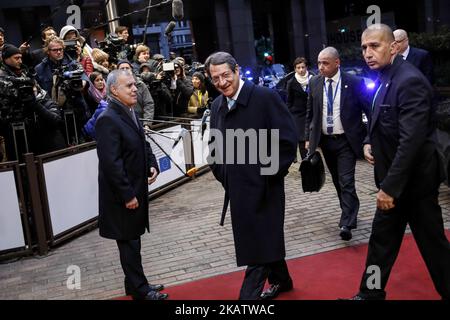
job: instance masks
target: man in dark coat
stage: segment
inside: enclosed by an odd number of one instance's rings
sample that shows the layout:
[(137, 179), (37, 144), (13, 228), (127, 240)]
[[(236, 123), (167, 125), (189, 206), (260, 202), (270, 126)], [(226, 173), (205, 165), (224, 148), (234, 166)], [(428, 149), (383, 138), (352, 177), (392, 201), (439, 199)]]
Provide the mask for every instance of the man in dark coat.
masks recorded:
[(402, 56), (404, 60), (408, 61), (421, 71), (431, 84), (433, 83), (433, 65), (431, 56), (429, 52), (423, 49), (410, 46), (407, 32), (402, 29), (398, 29), (394, 31), (394, 36), (397, 46), (398, 50), (398, 54)]
[[(374, 165), (376, 186), (380, 189), (376, 195), (377, 207), (373, 222), (365, 271), (362, 278), (359, 293), (352, 299), (385, 299), (386, 294), (385, 289), (391, 270), (399, 251), (407, 223), (410, 227), (437, 291), (445, 299), (450, 299), (450, 245), (445, 236), (441, 209), (438, 203), (438, 192), (443, 176), (435, 141), (434, 109), (432, 101), (432, 88), (421, 72), (397, 55), (396, 46), (392, 30), (386, 25), (371, 25), (363, 32), (361, 40), (364, 58), (370, 68), (379, 72), (380, 86), (373, 100), (373, 114), (370, 121), (369, 132), (364, 149), (365, 158)], [(377, 276), (378, 280), (374, 282), (373, 277)], [(374, 270), (378, 269), (378, 273), (373, 274)]]
[[(293, 118), (277, 93), (267, 88), (256, 86), (250, 82), (245, 82), (239, 78), (239, 68), (234, 58), (229, 53), (219, 52), (210, 56), (206, 62), (206, 69), (212, 81), (221, 94), (212, 104), (211, 113), (211, 134), (210, 155), (215, 160), (209, 162), (216, 178), (225, 189), (224, 212), (230, 200), (231, 206), (231, 218), (238, 266), (248, 265), (239, 298), (249, 300), (274, 298), (281, 292), (291, 290), (293, 286), (285, 260), (284, 226), (285, 204), (284, 178), (296, 154), (297, 135)], [(247, 135), (235, 145), (235, 139), (240, 133)], [(267, 153), (268, 149), (270, 154), (270, 160), (262, 159), (261, 153)], [(266, 279), (270, 282), (270, 288), (263, 292)]]
[(134, 299), (157, 300), (167, 299), (167, 295), (158, 292), (163, 289), (163, 285), (150, 285), (145, 277), (142, 265), (140, 252), (141, 246), (140, 237), (145, 231), (149, 231), (148, 200), (148, 184), (153, 183), (158, 175), (158, 165), (149, 145), (146, 141), (143, 129), (135, 114), (134, 107), (137, 102), (137, 91), (135, 79), (129, 71), (114, 70), (107, 78), (107, 91), (109, 102), (107, 109), (98, 117), (96, 124), (97, 150), (99, 161), (99, 232), (102, 237), (116, 240), (119, 248), (121, 264), (125, 275), (125, 288), (127, 295), (131, 294)]
[(362, 157), (363, 140), (366, 134), (366, 129), (362, 120), (363, 111), (368, 118), (370, 114), (370, 108), (363, 79), (354, 76), (341, 71), (338, 51), (331, 46), (322, 50), (318, 57), (318, 63), (320, 75), (314, 77), (310, 80), (306, 122), (306, 145), (311, 155), (320, 146), (331, 175), (339, 200), (342, 212), (339, 224), (341, 238), (347, 241), (352, 238), (351, 230), (357, 227), (357, 216), (359, 209), (359, 201), (355, 187), (355, 168), (357, 158)]

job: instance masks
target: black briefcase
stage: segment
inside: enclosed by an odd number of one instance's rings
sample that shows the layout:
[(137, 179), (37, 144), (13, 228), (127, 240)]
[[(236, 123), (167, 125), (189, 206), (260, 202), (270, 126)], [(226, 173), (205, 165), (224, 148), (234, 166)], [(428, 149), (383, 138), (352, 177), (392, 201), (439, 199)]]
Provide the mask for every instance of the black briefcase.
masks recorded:
[(313, 152), (315, 153), (309, 155), (301, 162), (299, 170), (301, 174), (302, 186), (303, 192), (318, 192), (323, 186), (325, 182), (325, 170), (321, 154), (317, 151)]

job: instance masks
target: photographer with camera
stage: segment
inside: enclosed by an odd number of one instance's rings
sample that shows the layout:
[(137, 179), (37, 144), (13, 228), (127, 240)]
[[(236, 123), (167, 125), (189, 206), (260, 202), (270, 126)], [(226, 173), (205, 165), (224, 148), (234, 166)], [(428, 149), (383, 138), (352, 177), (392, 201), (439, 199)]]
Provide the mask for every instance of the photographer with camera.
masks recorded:
[[(128, 31), (125, 27), (119, 27), (115, 30), (121, 31), (120, 34), (112, 33), (108, 34), (106, 38), (103, 41), (99, 42), (95, 40), (97, 44), (99, 49), (108, 54), (109, 58), (109, 62), (112, 66), (116, 65), (118, 61), (132, 59), (138, 46), (137, 44), (130, 45), (126, 43), (128, 39)], [(120, 29), (125, 28), (125, 30)], [(114, 67), (110, 69), (115, 69)]]
[(85, 142), (85, 138), (80, 130), (90, 116), (87, 105), (82, 94), (83, 88), (89, 81), (81, 65), (77, 61), (73, 60), (64, 52), (65, 46), (64, 42), (59, 38), (55, 37), (49, 39), (45, 47), (45, 50), (48, 56), (35, 68), (36, 72), (36, 79), (40, 86), (51, 95), (52, 99), (63, 109), (64, 119), (64, 128), (67, 145), (73, 145)]
[(185, 75), (184, 66), (181, 61), (176, 58), (173, 63), (174, 63), (174, 72), (171, 79), (171, 83), (170, 88), (172, 93), (173, 103), (173, 113), (174, 117), (178, 117), (187, 112), (188, 103), (194, 91), (194, 89), (191, 78)]
[(6, 138), (6, 153), (8, 160), (12, 160), (19, 159), (22, 153), (30, 152), (39, 153), (44, 153), (60, 149), (65, 147), (64, 140), (58, 127), (61, 123), (61, 115), (58, 107), (35, 82), (29, 75), (27, 67), (22, 62), (22, 54), (19, 49), (12, 45), (6, 44), (2, 50), (3, 60), (0, 66), (0, 134)]
[[(171, 77), (170, 74), (164, 71), (164, 57), (161, 55), (155, 55), (159, 60), (154, 59), (157, 63), (152, 65), (145, 63), (141, 65), (139, 78), (145, 83), (155, 103), (154, 118), (158, 120), (160, 116), (172, 116), (172, 97), (167, 85), (170, 85), (170, 81)], [(169, 64), (173, 73), (173, 64)]]
[(91, 54), (93, 49), (86, 43), (86, 39), (80, 35), (79, 31), (74, 27), (70, 25), (65, 25), (60, 31), (60, 33), (59, 38), (65, 41), (67, 47), (67, 42), (69, 42), (79, 40), (81, 44), (82, 54), (82, 55), (87, 56), (89, 56), (92, 60), (92, 58)]

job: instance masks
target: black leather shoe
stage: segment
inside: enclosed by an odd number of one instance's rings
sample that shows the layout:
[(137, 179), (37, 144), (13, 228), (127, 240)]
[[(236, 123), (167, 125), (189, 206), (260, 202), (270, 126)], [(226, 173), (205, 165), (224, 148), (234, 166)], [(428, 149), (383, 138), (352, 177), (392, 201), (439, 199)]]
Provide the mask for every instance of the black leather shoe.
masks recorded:
[(156, 285), (149, 284), (149, 289), (152, 291), (161, 291), (165, 288), (163, 284), (154, 284)]
[(342, 240), (349, 241), (351, 238), (352, 240), (352, 234), (351, 229), (346, 226), (342, 226), (340, 229), (340, 234), (339, 234)]
[(260, 299), (265, 300), (271, 300), (277, 297), (281, 292), (285, 292), (289, 291), (293, 289), (293, 285), (291, 280), (288, 283), (284, 285), (278, 284), (273, 284), (260, 295)]
[(144, 300), (164, 300), (168, 298), (168, 294), (157, 292), (159, 291), (150, 291), (144, 298)]
[[(160, 284), (154, 284), (156, 285), (149, 284), (148, 286), (150, 291), (161, 291), (164, 289), (164, 285)], [(133, 291), (130, 287), (126, 281), (125, 282), (125, 293), (128, 297), (128, 295), (133, 295), (134, 292)]]

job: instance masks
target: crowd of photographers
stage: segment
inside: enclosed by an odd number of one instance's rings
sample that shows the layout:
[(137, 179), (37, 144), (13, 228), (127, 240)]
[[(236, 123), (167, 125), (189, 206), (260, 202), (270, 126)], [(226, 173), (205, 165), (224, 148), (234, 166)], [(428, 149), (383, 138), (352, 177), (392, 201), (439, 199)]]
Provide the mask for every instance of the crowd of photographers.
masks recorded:
[(91, 48), (77, 30), (71, 26), (65, 26), (58, 33), (51, 27), (46, 27), (41, 34), (43, 46), (34, 50), (26, 42), (17, 47), (7, 42), (4, 37), (5, 31), (0, 27), (0, 162), (16, 160), (21, 160), (24, 153), (31, 152), (38, 154), (46, 153), (95, 139), (95, 122), (97, 117), (108, 105), (105, 82), (110, 71), (117, 69), (129, 70), (136, 77), (138, 90), (138, 103), (135, 109), (145, 125), (151, 125), (152, 120), (166, 117), (201, 116), (217, 93), (204, 71), (204, 66), (198, 62), (188, 66), (182, 57), (176, 57), (173, 52), (167, 59), (161, 54), (151, 54), (150, 48), (143, 44), (135, 45), (126, 44), (129, 36), (127, 27), (120, 26), (103, 41), (97, 43), (98, 48)]

